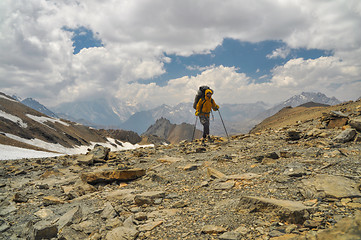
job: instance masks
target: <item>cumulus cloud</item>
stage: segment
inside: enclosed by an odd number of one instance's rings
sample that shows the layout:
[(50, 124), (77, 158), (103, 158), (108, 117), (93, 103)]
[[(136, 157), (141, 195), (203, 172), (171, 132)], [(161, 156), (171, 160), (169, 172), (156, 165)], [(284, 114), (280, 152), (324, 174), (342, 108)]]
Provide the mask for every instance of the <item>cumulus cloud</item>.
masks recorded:
[[(360, 88), (361, 36), (358, 32), (361, 27), (361, 2), (356, 0), (312, 1), (230, 0), (226, 1), (206, 0), (193, 1), (189, 0), (180, 1), (144, 0), (125, 1), (107, 0), (101, 1), (91, 0), (87, 1), (65, 0), (54, 1), (36, 0), (21, 1), (15, 0), (3, 0), (0, 4), (0, 79), (0, 91), (33, 97), (51, 106), (61, 102), (102, 95), (112, 95), (120, 100), (153, 106), (165, 103), (174, 104), (191, 99), (200, 84), (209, 84), (216, 90), (215, 94), (221, 102), (240, 103), (262, 100), (275, 102), (307, 90), (319, 91), (345, 100), (358, 97)], [(293, 59), (273, 70), (269, 82), (257, 83), (247, 75), (232, 67), (212, 66), (203, 69), (202, 73), (196, 76), (186, 76), (170, 80), (164, 87), (154, 83), (142, 84), (137, 80), (154, 78), (166, 72), (163, 65), (171, 60), (164, 53), (188, 56), (195, 53), (206, 53), (218, 46), (224, 38), (232, 38), (252, 42), (268, 40), (281, 40), (288, 44), (287, 48), (278, 49), (266, 57), (271, 58), (283, 58), (289, 54), (289, 48), (318, 48), (332, 51), (334, 56), (311, 60)], [(84, 49), (74, 56), (73, 51), (72, 33), (64, 30), (64, 26), (71, 29), (84, 27), (94, 32), (104, 46)]]
[(281, 58), (285, 59), (290, 53), (291, 49), (288, 47), (282, 47), (284, 48), (279, 48), (275, 50), (270, 54), (269, 53), (266, 57), (270, 59), (277, 58)]

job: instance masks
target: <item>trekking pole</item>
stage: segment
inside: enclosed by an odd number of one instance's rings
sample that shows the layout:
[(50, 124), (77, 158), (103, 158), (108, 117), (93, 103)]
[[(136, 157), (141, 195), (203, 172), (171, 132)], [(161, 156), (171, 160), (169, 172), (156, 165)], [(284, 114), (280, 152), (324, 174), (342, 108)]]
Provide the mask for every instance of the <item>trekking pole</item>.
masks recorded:
[(226, 133), (228, 140), (229, 142), (229, 136), (224, 123), (220, 112), (219, 109), (218, 110), (220, 117), (221, 120)]
[(192, 138), (192, 142), (194, 139), (194, 138), (196, 127), (198, 117), (196, 115), (196, 121), (194, 127)]

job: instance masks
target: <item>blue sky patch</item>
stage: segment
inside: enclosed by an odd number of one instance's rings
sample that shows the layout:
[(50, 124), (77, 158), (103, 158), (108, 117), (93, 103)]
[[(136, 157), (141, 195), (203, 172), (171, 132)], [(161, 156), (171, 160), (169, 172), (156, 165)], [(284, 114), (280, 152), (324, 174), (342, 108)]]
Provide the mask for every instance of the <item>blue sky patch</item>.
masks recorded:
[(72, 38), (74, 50), (73, 53), (74, 55), (80, 52), (81, 49), (85, 48), (98, 47), (102, 47), (103, 45), (101, 39), (97, 38), (97, 33), (94, 35), (93, 31), (82, 26), (74, 29), (69, 28), (65, 27), (63, 29), (65, 30), (73, 33), (73, 37)]
[(165, 85), (168, 80), (178, 78), (185, 76), (195, 76), (200, 73), (206, 68), (210, 66), (218, 66), (222, 65), (228, 67), (236, 67), (238, 72), (246, 73), (250, 77), (258, 82), (263, 82), (268, 81), (271, 77), (271, 70), (277, 66), (283, 65), (288, 61), (295, 58), (314, 59), (324, 56), (332, 56), (331, 52), (318, 49), (307, 49), (303, 48), (293, 49), (289, 48), (286, 43), (279, 41), (265, 41), (256, 43), (244, 42), (237, 40), (226, 38), (223, 42), (208, 54), (195, 54), (188, 57), (164, 54), (172, 60), (168, 63), (164, 63), (165, 73), (152, 79), (142, 80), (143, 83), (155, 82), (161, 86)]

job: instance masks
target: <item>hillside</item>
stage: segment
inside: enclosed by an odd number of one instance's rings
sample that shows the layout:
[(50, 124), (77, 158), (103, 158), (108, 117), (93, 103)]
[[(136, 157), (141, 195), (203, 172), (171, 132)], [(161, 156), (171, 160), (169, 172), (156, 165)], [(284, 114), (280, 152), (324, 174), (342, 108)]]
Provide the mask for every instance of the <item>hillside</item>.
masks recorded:
[(250, 132), (253, 133), (267, 129), (277, 129), (288, 126), (303, 122), (311, 121), (311, 120), (320, 118), (331, 111), (341, 111), (345, 112), (349, 115), (356, 114), (361, 111), (360, 106), (360, 101), (352, 102), (344, 103), (332, 106), (315, 106), (315, 104), (308, 103), (306, 106), (302, 105), (298, 107), (286, 107), (282, 109), (277, 113), (272, 116), (265, 119), (260, 123), (255, 126)]
[(114, 131), (93, 129), (77, 123), (66, 120), (51, 117), (39, 112), (4, 94), (0, 93), (0, 144), (41, 151), (47, 151), (66, 154), (84, 152), (88, 148), (98, 144), (102, 144), (114, 149), (124, 149), (123, 144), (119, 141), (129, 142), (136, 144), (142, 140), (140, 136), (133, 132), (120, 130)]
[[(90, 156), (105, 149), (97, 147), (88, 154), (45, 158), (2, 161), (0, 168), (0, 239), (96, 239), (100, 240), (131, 239), (190, 239), (198, 240), (221, 239), (258, 239), (281, 240), (336, 239), (357, 239), (361, 234), (361, 197), (360, 186), (361, 170), (360, 165), (361, 143), (361, 101), (326, 108), (295, 108), (285, 109), (278, 113), (278, 123), (267, 124), (267, 129), (252, 133), (232, 136), (229, 140), (215, 137), (214, 142), (203, 145), (198, 141), (129, 150), (103, 153), (89, 162)], [(311, 118), (314, 114), (319, 117)]]

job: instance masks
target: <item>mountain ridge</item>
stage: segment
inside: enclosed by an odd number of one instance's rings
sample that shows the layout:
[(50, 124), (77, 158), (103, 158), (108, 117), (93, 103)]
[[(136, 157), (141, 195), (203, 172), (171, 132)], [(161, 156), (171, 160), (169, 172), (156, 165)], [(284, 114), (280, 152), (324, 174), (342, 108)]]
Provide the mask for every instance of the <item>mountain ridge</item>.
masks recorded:
[(194, 125), (188, 124), (189, 123), (175, 124), (171, 124), (171, 122), (167, 119), (163, 117), (159, 119), (147, 129), (148, 130), (141, 135), (144, 136), (150, 136), (154, 135), (164, 139), (168, 141), (170, 143), (174, 144), (184, 140), (191, 141), (194, 139), (198, 139), (202, 137), (202, 131), (198, 130), (199, 129), (194, 129)]
[[(75, 152), (84, 148), (90, 147), (96, 143), (101, 143), (111, 148), (120, 150), (124, 148), (120, 141), (128, 141), (136, 144), (142, 140), (137, 134), (119, 130), (115, 132), (110, 132), (106, 130), (98, 130), (67, 120), (50, 117), (26, 105), (3, 93), (0, 93), (0, 144), (20, 147), (30, 149), (63, 153)], [(110, 141), (111, 136), (119, 142)]]
[[(169, 106), (165, 104), (148, 110), (137, 111), (142, 107), (129, 106), (114, 99), (108, 100), (99, 97), (100, 100), (87, 101), (76, 104), (68, 103), (54, 108), (57, 115), (69, 120), (81, 123), (85, 125), (97, 128), (112, 129), (118, 128), (133, 131), (142, 134), (153, 124), (162, 117), (167, 119), (174, 124), (179, 124), (183, 123), (194, 124), (195, 122), (194, 110), (191, 102), (185, 103), (181, 103), (175, 106)], [(333, 105), (341, 102), (334, 97), (330, 98), (321, 93), (303, 92), (292, 97), (272, 107), (265, 103), (261, 102), (242, 104), (220, 104), (220, 110), (225, 124), (230, 134), (245, 133), (249, 131), (264, 119), (276, 113), (285, 106), (297, 106), (312, 101), (317, 103)], [(211, 134), (220, 136), (225, 134), (223, 125), (218, 112), (213, 114), (215, 120), (211, 122)], [(200, 129), (202, 128), (199, 124), (196, 128)]]

